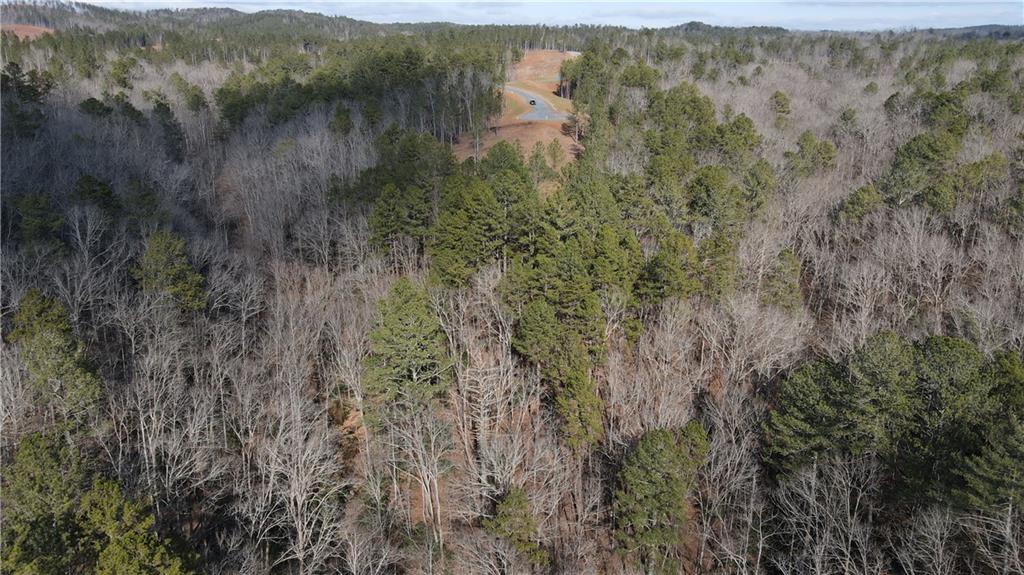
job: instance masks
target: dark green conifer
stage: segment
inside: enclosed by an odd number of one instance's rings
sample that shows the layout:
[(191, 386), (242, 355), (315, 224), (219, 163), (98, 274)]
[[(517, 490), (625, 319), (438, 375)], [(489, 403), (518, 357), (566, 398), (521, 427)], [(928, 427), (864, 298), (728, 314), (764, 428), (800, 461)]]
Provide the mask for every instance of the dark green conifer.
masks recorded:
[(688, 516), (686, 499), (693, 485), (698, 467), (702, 464), (708, 449), (708, 436), (699, 423), (692, 422), (681, 430), (654, 429), (645, 433), (624, 461), (617, 488), (614, 493), (615, 541), (621, 553), (636, 560), (647, 573), (677, 573), (680, 567), (678, 559)]
[(379, 305), (380, 316), (376, 326), (370, 334), (370, 353), (366, 360), (366, 387), (375, 406), (381, 410), (397, 402), (415, 408), (426, 407), (431, 401), (445, 397), (451, 378), (451, 361), (448, 353), (446, 339), (440, 323), (431, 308), (426, 290), (406, 278), (400, 278), (392, 287), (388, 295)]

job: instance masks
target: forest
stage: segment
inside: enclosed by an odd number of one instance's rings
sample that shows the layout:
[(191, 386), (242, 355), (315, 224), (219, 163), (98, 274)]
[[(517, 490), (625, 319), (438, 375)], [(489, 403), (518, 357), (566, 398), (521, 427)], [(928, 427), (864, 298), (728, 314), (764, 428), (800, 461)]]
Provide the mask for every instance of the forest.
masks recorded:
[[(381, 24), (295, 11), (242, 12), (218, 8), (131, 12), (49, 0), (2, 4), (2, 21), (45, 28), (36, 38), (2, 32), (0, 215), (0, 573), (13, 575), (458, 574), (1012, 575), (1024, 569), (1024, 26), (858, 33), (684, 25), (654, 30), (599, 26)], [(509, 104), (501, 90), (526, 55), (539, 50), (578, 53), (560, 64), (557, 92), (573, 109), (562, 130), (575, 146), (481, 143)]]

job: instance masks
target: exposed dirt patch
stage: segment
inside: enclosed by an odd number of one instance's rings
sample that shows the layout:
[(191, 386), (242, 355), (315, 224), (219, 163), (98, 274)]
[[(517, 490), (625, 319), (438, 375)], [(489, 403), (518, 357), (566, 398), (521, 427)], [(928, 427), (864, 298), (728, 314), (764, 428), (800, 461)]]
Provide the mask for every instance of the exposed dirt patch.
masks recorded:
[(0, 32), (8, 33), (12, 33), (22, 40), (33, 40), (45, 34), (50, 34), (55, 33), (53, 29), (42, 27), (29, 25), (15, 24), (2, 24), (0, 27)]
[[(504, 107), (502, 116), (492, 120), (490, 127), (480, 140), (479, 151), (471, 135), (465, 133), (454, 147), (455, 155), (461, 159), (475, 156), (478, 152), (483, 155), (498, 142), (505, 140), (519, 143), (524, 154), (528, 154), (537, 142), (547, 144), (556, 139), (563, 148), (564, 160), (556, 169), (575, 158), (581, 149), (572, 137), (567, 125), (559, 121), (533, 121), (523, 120), (519, 117), (530, 112), (532, 108), (523, 96), (507, 91), (504, 94)], [(528, 51), (511, 73), (509, 85), (532, 93), (541, 98), (559, 112), (570, 113), (572, 109), (571, 101), (559, 97), (556, 92), (558, 85), (560, 67), (563, 61), (575, 57), (579, 53), (551, 50)]]
[[(582, 150), (571, 136), (565, 133), (564, 124), (560, 122), (511, 122), (492, 126), (482, 138), (479, 151), (482, 156), (498, 142), (505, 140), (518, 143), (521, 147), (524, 155), (528, 155), (537, 142), (541, 142), (546, 145), (556, 139), (562, 146), (565, 158), (558, 168), (574, 158)], [(462, 137), (453, 149), (459, 160), (474, 156), (476, 149), (472, 136), (467, 135)]]
[(517, 64), (512, 72), (510, 80), (515, 81), (535, 83), (539, 89), (554, 93), (558, 86), (560, 68), (563, 61), (577, 57), (579, 52), (548, 50), (533, 50), (525, 53), (521, 61)]

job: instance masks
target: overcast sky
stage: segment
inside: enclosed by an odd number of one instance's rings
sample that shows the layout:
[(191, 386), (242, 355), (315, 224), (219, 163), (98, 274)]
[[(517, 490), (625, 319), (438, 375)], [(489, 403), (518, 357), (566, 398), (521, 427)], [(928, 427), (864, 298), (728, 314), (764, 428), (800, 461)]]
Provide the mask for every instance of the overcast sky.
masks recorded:
[(178, 8), (205, 6), (224, 6), (247, 12), (285, 8), (345, 16), (378, 23), (443, 21), (467, 24), (536, 24), (568, 25), (576, 23), (658, 28), (694, 21), (727, 26), (767, 25), (804, 30), (865, 30), (969, 26), (987, 24), (1024, 25), (1024, 0), (901, 1), (891, 0), (861, 1), (836, 0), (798, 1), (758, 0), (709, 2), (683, 1), (613, 2), (599, 0), (548, 2), (527, 0), (518, 2), (474, 1), (447, 2), (431, 1), (380, 2), (345, 2), (314, 0), (295, 0), (291, 2), (271, 0), (93, 0), (95, 4), (125, 9)]

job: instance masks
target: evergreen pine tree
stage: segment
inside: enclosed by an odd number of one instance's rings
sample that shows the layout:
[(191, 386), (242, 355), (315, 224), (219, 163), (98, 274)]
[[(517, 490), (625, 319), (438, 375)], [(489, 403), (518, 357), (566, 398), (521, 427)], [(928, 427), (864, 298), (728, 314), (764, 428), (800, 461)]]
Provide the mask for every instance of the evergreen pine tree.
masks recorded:
[(564, 247), (558, 255), (555, 266), (554, 290), (550, 292), (549, 299), (556, 309), (556, 315), (563, 324), (577, 334), (590, 351), (596, 355), (603, 351), (604, 316), (585, 264), (582, 245), (575, 237), (565, 243)]
[(167, 542), (160, 540), (153, 530), (154, 518), (143, 506), (123, 496), (117, 483), (101, 479), (83, 496), (78, 514), (80, 523), (97, 554), (93, 572), (99, 575), (184, 575), (188, 573), (179, 557), (172, 552)]
[(120, 214), (122, 208), (120, 201), (113, 191), (109, 183), (100, 180), (88, 174), (80, 177), (76, 182), (73, 195), (77, 200), (97, 206), (107, 214), (113, 216)]
[(449, 190), (448, 194), (455, 196), (444, 200), (445, 206), (432, 230), (432, 237), (428, 247), (428, 253), (431, 257), (431, 273), (433, 278), (443, 284), (457, 287), (466, 285), (470, 277), (483, 266), (494, 260), (498, 253), (504, 231), (504, 223), (501, 219), (501, 210), (490, 188), (483, 181), (473, 178), (460, 181), (457, 190)]
[(744, 176), (743, 185), (743, 200), (749, 212), (754, 213), (767, 203), (774, 193), (776, 184), (774, 171), (770, 164), (763, 160), (757, 160), (750, 168)]
[(688, 236), (678, 232), (670, 232), (660, 245), (658, 252), (647, 261), (637, 281), (636, 288), (637, 295), (643, 305), (654, 306), (671, 297), (685, 298), (697, 292), (700, 286), (697, 276), (699, 269), (695, 250)]
[(957, 475), (965, 457), (976, 452), (977, 446), (986, 444), (985, 432), (991, 428), (993, 421), (1005, 421), (1006, 415), (1000, 413), (993, 391), (994, 380), (985, 374), (986, 360), (974, 344), (959, 338), (933, 335), (917, 345), (918, 404), (909, 408), (906, 417), (917, 422), (905, 447), (900, 469), (904, 477), (904, 489), (909, 494), (948, 502), (950, 493), (959, 482)]
[(1018, 352), (1008, 351), (996, 352), (986, 368), (984, 377), (991, 378), (993, 394), (1008, 413), (1015, 414), (1020, 418), (1024, 419), (1024, 357)]
[(542, 379), (552, 387), (554, 406), (562, 422), (562, 429), (570, 445), (577, 449), (585, 447), (599, 440), (603, 432), (602, 418), (603, 404), (589, 374), (590, 360), (587, 348), (573, 329), (558, 319), (555, 308), (544, 299), (539, 298), (524, 306), (512, 344), (514, 349), (527, 360), (539, 366)]
[(642, 255), (640, 245), (635, 236), (631, 231), (620, 226), (604, 225), (599, 230), (594, 243), (595, 256), (590, 268), (596, 290), (616, 290), (627, 295), (631, 294), (642, 264)]
[(137, 265), (132, 271), (141, 288), (146, 291), (162, 293), (173, 299), (182, 310), (193, 311), (202, 310), (206, 305), (206, 295), (202, 287), (203, 277), (195, 269), (189, 261), (185, 243), (181, 238), (169, 231), (161, 230), (150, 235), (146, 244), (146, 248)]
[(705, 220), (715, 229), (729, 227), (738, 223), (743, 216), (742, 190), (730, 181), (729, 171), (723, 166), (705, 166), (700, 168), (687, 187), (687, 194), (690, 199), (689, 207), (692, 214)]
[(482, 159), (479, 166), (479, 173), (485, 180), (506, 171), (511, 171), (524, 180), (531, 181), (530, 174), (523, 161), (523, 155), (518, 143), (502, 140), (495, 144)]
[(153, 113), (162, 128), (165, 148), (168, 158), (175, 163), (180, 163), (184, 160), (186, 143), (184, 131), (180, 123), (167, 103), (163, 101), (159, 101), (154, 105)]
[(548, 554), (538, 543), (538, 530), (536, 521), (529, 507), (529, 503), (525, 491), (518, 487), (512, 487), (497, 504), (494, 517), (484, 520), (483, 524), (485, 529), (495, 535), (509, 540), (518, 552), (533, 565), (540, 567), (546, 566), (550, 560)]
[(776, 469), (783, 472), (791, 472), (813, 459), (817, 454), (841, 445), (835, 433), (840, 415), (833, 403), (835, 394), (841, 392), (843, 374), (840, 367), (827, 360), (819, 360), (806, 365), (795, 371), (781, 382), (776, 401), (778, 408), (772, 411), (765, 427), (765, 433), (768, 444), (767, 457)]
[(41, 193), (32, 193), (12, 200), (19, 216), (18, 231), (21, 240), (27, 243), (48, 246), (55, 246), (60, 244), (60, 233), (64, 223), (63, 215), (55, 208), (50, 197)]
[(101, 395), (100, 380), (86, 360), (82, 343), (75, 339), (71, 331), (70, 319), (64, 307), (54, 299), (43, 296), (38, 290), (32, 289), (22, 298), (14, 318), (14, 328), (10, 337), (11, 341), (18, 344), (35, 391), (43, 398), (43, 402), (51, 406), (60, 413), (64, 425), (73, 426), (82, 420)]
[[(575, 449), (583, 449), (599, 441), (603, 434), (603, 421), (604, 403), (599, 396), (593, 380), (585, 369), (568, 362), (561, 365), (560, 383), (555, 394), (555, 407), (562, 420), (562, 429), (570, 446)], [(585, 352), (580, 346), (570, 344), (566, 353), (578, 356)]]
[(683, 532), (687, 519), (686, 499), (692, 487), (696, 473), (708, 450), (708, 439), (705, 431), (698, 423), (692, 422), (678, 432), (662, 429), (651, 430), (644, 434), (625, 460), (614, 495), (615, 539), (620, 551), (625, 555), (635, 557), (647, 573), (678, 573), (679, 567), (677, 559), (678, 551), (683, 542)]
[(1011, 414), (1008, 420), (999, 422), (994, 425), (979, 454), (967, 458), (960, 472), (964, 486), (958, 493), (960, 501), (970, 507), (991, 510), (1002, 510), (1008, 503), (1019, 509), (1024, 503), (1024, 422), (1015, 414)]
[(524, 306), (518, 322), (516, 331), (512, 341), (513, 349), (530, 362), (540, 365), (545, 365), (554, 360), (558, 349), (563, 343), (560, 338), (562, 334), (554, 309), (545, 299), (537, 298)]
[(863, 346), (847, 358), (846, 369), (848, 373), (849, 391), (836, 396), (851, 425), (847, 425), (845, 441), (855, 449), (865, 449), (891, 455), (894, 451), (898, 442), (905, 437), (913, 424), (913, 419), (920, 406), (916, 389), (917, 384), (916, 353), (911, 343), (891, 332), (882, 332), (868, 339)]
[(5, 573), (21, 574), (73, 572), (80, 560), (78, 549), (82, 535), (75, 517), (80, 491), (84, 486), (84, 474), (81, 463), (69, 446), (53, 435), (34, 434), (22, 438), (12, 462), (5, 467), (3, 491), (4, 499), (4, 528), (2, 532), (4, 553), (0, 557), (0, 566)]
[(500, 212), (499, 218), (503, 223), (503, 232), (502, 243), (504, 247), (503, 256), (509, 258), (516, 254), (527, 255), (534, 251), (534, 238), (543, 225), (542, 210), (540, 199), (534, 187), (514, 171), (506, 170), (490, 177), (487, 181), (499, 206)]
[(432, 208), (429, 197), (421, 188), (414, 186), (402, 188), (389, 183), (382, 190), (373, 205), (369, 220), (371, 235), (371, 243), (388, 251), (396, 242), (409, 241), (421, 247), (429, 229)]
[(528, 161), (527, 166), (535, 185), (539, 185), (543, 181), (551, 179), (556, 176), (556, 172), (548, 165), (546, 157), (546, 152), (544, 144), (538, 141), (532, 149)]
[(424, 407), (434, 400), (443, 397), (449, 384), (451, 363), (443, 330), (436, 316), (431, 309), (429, 299), (425, 289), (402, 277), (393, 286), (389, 294), (379, 305), (379, 320), (370, 335), (370, 353), (367, 359), (366, 386), (374, 405), (381, 409), (398, 401), (414, 408)]

